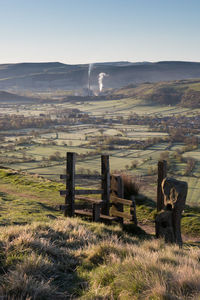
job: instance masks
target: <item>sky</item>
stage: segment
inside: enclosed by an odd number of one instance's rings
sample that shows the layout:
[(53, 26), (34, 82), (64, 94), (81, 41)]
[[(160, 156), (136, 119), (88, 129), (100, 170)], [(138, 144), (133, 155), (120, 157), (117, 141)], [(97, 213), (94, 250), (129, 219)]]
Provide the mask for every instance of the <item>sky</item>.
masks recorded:
[(111, 61), (133, 61), (131, 62), (173, 60), (200, 61), (200, 36), (199, 32), (200, 26), (200, 0), (84, 0), (0, 0), (0, 63), (41, 62), (57, 61), (69, 64), (89, 63)]

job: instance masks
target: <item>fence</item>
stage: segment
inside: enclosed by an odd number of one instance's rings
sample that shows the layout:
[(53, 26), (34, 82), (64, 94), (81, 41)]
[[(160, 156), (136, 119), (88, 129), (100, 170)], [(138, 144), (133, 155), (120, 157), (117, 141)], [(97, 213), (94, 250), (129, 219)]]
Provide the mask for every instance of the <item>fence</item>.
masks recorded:
[[(123, 189), (123, 181), (119, 175), (110, 175), (109, 159), (109, 155), (101, 155), (101, 175), (75, 174), (75, 162), (76, 154), (72, 152), (68, 152), (66, 162), (66, 174), (59, 177), (66, 181), (66, 190), (60, 191), (60, 195), (65, 196), (65, 205), (60, 205), (60, 209), (64, 211), (64, 215), (72, 217), (75, 215), (79, 215), (91, 217), (93, 221), (115, 221), (123, 223), (125, 218), (137, 224), (136, 213), (136, 208), (134, 199), (131, 200), (123, 199), (124, 192)], [(87, 189), (75, 189), (75, 179), (84, 178), (96, 180), (101, 180), (101, 189), (97, 190)], [(88, 195), (97, 195), (100, 194), (102, 199), (99, 199), (88, 197)], [(130, 212), (124, 212), (124, 206), (128, 206)], [(84, 202), (83, 207), (82, 208), (80, 204), (80, 200)], [(88, 208), (88, 203), (91, 208)], [(77, 200), (78, 202), (74, 201)]]

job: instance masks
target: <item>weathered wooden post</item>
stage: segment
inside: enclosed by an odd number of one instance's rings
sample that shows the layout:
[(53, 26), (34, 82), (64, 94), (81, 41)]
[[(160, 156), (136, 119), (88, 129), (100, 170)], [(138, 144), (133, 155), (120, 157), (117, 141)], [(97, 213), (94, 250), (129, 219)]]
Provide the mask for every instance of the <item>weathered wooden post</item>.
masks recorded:
[(101, 221), (100, 220), (100, 216), (101, 204), (99, 203), (93, 203), (92, 206), (92, 221), (97, 222)]
[(102, 155), (101, 158), (101, 166), (102, 184), (102, 191), (103, 189), (102, 198), (103, 201), (102, 206), (101, 213), (104, 215), (109, 215), (110, 203), (110, 177), (109, 160), (109, 155)]
[[(122, 177), (119, 175), (111, 175), (111, 185), (110, 189), (111, 191), (111, 195), (114, 196), (121, 198), (124, 198), (124, 187)], [(115, 209), (120, 212), (124, 212), (124, 205), (121, 203), (114, 203), (114, 209)], [(121, 217), (117, 217), (118, 222), (122, 224), (123, 224), (123, 218)], [(113, 207), (112, 208), (113, 210)]]
[(67, 193), (65, 197), (65, 203), (67, 206), (67, 207), (64, 211), (64, 215), (67, 216), (71, 217), (74, 216), (74, 210), (75, 192), (75, 156), (76, 154), (72, 152), (67, 152), (66, 167), (66, 187)]
[(132, 205), (130, 207), (130, 213), (132, 216), (132, 217), (131, 221), (134, 222), (135, 225), (137, 226), (138, 223), (136, 213), (136, 204), (134, 195), (131, 196)]
[(156, 237), (164, 237), (166, 242), (176, 243), (180, 246), (182, 246), (181, 227), (181, 215), (184, 208), (186, 200), (188, 188), (187, 182), (177, 180), (173, 178), (165, 178), (162, 183), (162, 191), (164, 195), (164, 210), (158, 213), (155, 220), (156, 224)]
[(157, 212), (161, 211), (164, 207), (164, 197), (162, 192), (162, 188), (161, 185), (164, 178), (166, 178), (167, 174), (167, 163), (164, 159), (163, 161), (158, 161), (158, 171), (157, 188)]

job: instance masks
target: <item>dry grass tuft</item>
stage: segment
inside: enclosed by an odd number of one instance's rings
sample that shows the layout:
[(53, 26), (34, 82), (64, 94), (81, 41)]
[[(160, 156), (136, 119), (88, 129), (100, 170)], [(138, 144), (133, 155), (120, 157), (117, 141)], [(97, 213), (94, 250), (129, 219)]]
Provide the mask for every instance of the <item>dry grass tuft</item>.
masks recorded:
[(35, 223), (31, 225), (6, 227), (1, 229), (0, 238), (0, 296), (4, 299), (97, 299), (181, 299), (200, 299), (200, 249), (196, 247), (187, 247), (180, 249), (176, 246), (165, 245), (162, 240), (141, 240), (136, 237), (127, 235), (117, 226), (108, 226), (101, 224), (85, 222), (79, 219), (62, 218), (48, 223)]
[(121, 175), (124, 185), (124, 197), (127, 199), (131, 199), (129, 198), (133, 195), (138, 195), (140, 187), (139, 180), (134, 177), (126, 173), (122, 173)]

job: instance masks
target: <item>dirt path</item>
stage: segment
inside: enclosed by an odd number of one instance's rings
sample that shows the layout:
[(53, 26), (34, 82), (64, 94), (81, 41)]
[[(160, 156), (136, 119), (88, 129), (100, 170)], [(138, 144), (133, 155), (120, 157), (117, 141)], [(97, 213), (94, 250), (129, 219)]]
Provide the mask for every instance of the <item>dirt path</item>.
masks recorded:
[[(193, 236), (185, 234), (182, 234), (183, 243), (184, 242), (199, 243), (200, 245), (200, 236)], [(138, 225), (147, 233), (153, 235), (155, 235), (155, 226), (154, 228), (153, 224), (145, 224), (139, 223)]]

